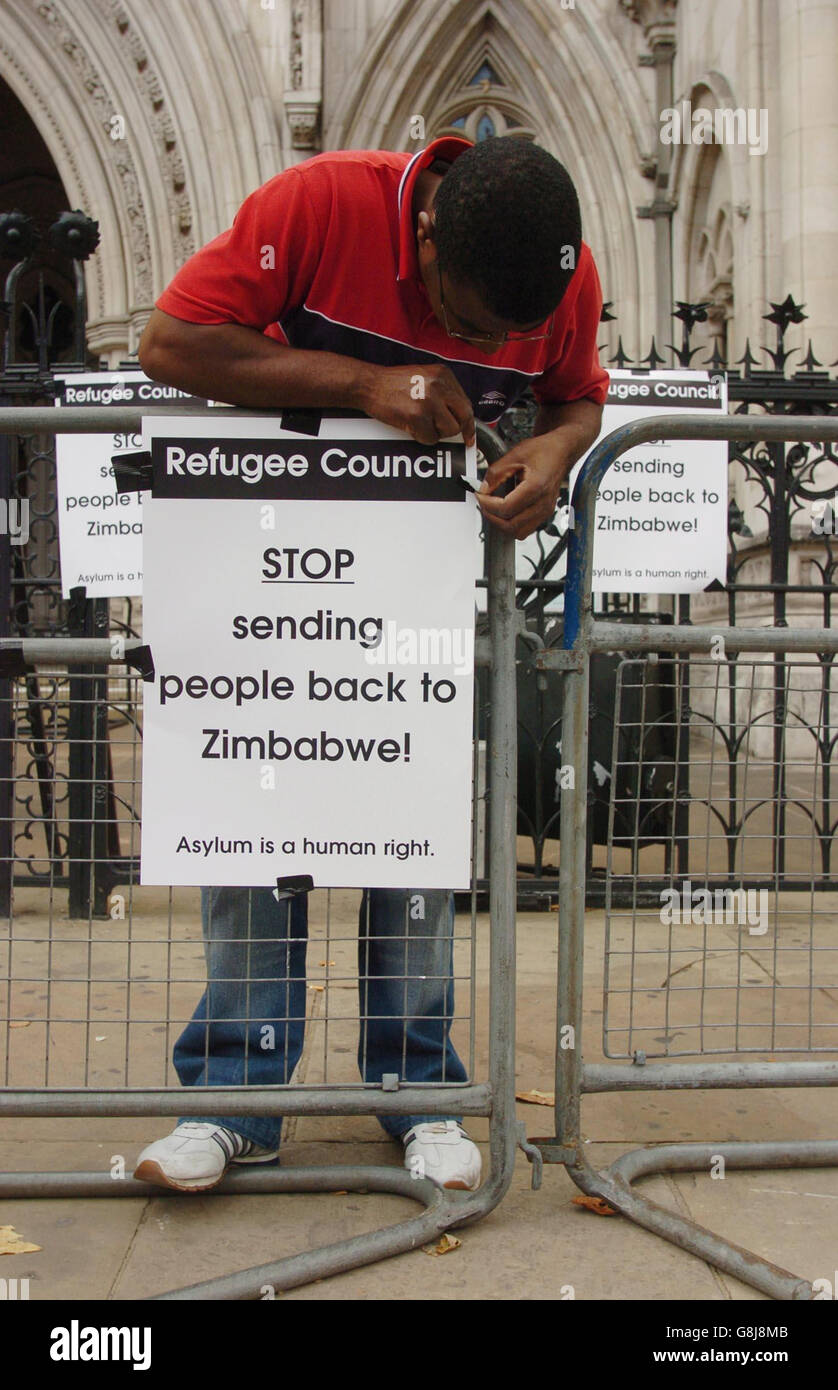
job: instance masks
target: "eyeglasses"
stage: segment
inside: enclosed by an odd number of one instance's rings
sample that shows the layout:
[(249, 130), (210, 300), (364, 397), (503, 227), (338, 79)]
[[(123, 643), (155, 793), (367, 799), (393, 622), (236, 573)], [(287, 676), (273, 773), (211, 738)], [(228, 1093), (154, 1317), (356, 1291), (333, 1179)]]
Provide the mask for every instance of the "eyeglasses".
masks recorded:
[(451, 337), (475, 343), (483, 343), (504, 344), (510, 342), (536, 341), (548, 338), (552, 335), (554, 318), (554, 312), (550, 316), (547, 332), (543, 333), (520, 333), (514, 330), (496, 334), (486, 333), (476, 333), (468, 334), (450, 329), (445, 303), (441, 271), (438, 259), (437, 265), (440, 293), (440, 303), (445, 331)]

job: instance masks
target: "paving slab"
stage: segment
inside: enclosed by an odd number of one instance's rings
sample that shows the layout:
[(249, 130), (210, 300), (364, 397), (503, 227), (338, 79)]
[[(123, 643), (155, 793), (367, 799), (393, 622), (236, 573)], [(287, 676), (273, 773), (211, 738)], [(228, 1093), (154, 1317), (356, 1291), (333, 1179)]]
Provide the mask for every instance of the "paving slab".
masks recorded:
[[(838, 1266), (838, 1171), (834, 1169), (728, 1171), (723, 1178), (712, 1179), (708, 1173), (678, 1174), (672, 1179), (692, 1219), (770, 1261), (810, 1281), (827, 1278), (835, 1289)], [(733, 1297), (760, 1297), (753, 1290), (734, 1281), (737, 1291)], [(718, 1276), (729, 1284), (728, 1276)]]

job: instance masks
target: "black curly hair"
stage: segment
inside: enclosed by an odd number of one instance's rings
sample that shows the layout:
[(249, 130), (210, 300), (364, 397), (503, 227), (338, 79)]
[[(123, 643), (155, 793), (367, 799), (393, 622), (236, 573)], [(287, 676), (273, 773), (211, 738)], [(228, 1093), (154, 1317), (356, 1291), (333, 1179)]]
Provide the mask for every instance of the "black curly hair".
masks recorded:
[(545, 320), (562, 299), (579, 258), (582, 237), (579, 203), (573, 182), (564, 166), (545, 150), (522, 137), (504, 136), (483, 140), (456, 158), (437, 190), (434, 203), (436, 245), (440, 268), (454, 279), (471, 283), (480, 293), (487, 308), (501, 318), (523, 324)]

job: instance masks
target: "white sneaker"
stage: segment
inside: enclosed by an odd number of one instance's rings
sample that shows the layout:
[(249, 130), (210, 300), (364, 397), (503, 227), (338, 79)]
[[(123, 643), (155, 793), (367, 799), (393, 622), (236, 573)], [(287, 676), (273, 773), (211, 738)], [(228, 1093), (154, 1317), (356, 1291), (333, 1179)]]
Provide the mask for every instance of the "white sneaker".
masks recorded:
[(187, 1122), (178, 1125), (170, 1135), (149, 1145), (140, 1154), (134, 1174), (135, 1179), (184, 1192), (204, 1191), (218, 1185), (230, 1163), (266, 1162), (277, 1157), (278, 1152), (260, 1148), (236, 1132), (220, 1125), (202, 1122)]
[(446, 1189), (474, 1190), (480, 1185), (482, 1164), (479, 1151), (460, 1124), (452, 1119), (417, 1124), (402, 1137), (405, 1148), (405, 1167), (415, 1176), (428, 1178)]

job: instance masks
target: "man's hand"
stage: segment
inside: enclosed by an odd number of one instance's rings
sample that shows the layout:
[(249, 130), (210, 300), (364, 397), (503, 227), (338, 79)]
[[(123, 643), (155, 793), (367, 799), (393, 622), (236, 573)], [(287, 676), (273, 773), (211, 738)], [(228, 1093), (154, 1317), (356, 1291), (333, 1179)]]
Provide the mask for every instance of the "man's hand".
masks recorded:
[[(521, 541), (554, 517), (560, 487), (573, 465), (574, 458), (557, 446), (558, 442), (548, 435), (522, 441), (488, 469), (482, 487), (477, 496), (485, 517), (505, 533)], [(497, 498), (489, 495), (513, 475), (517, 478), (517, 484), (507, 497)]]
[[(522, 441), (488, 469), (477, 499), (486, 518), (506, 534), (522, 540), (551, 520), (555, 512), (559, 491), (578, 459), (592, 446), (600, 430), (602, 407), (591, 401), (584, 400), (562, 406), (542, 408), (536, 423), (536, 432), (532, 438)], [(508, 496), (501, 498), (491, 496), (509, 477), (517, 477), (517, 483)]]
[(382, 422), (405, 431), (422, 444), (433, 444), (446, 437), (462, 433), (467, 445), (475, 442), (475, 424), (472, 406), (453, 373), (446, 365), (433, 363), (370, 369), (363, 399), (363, 408), (367, 414)]

